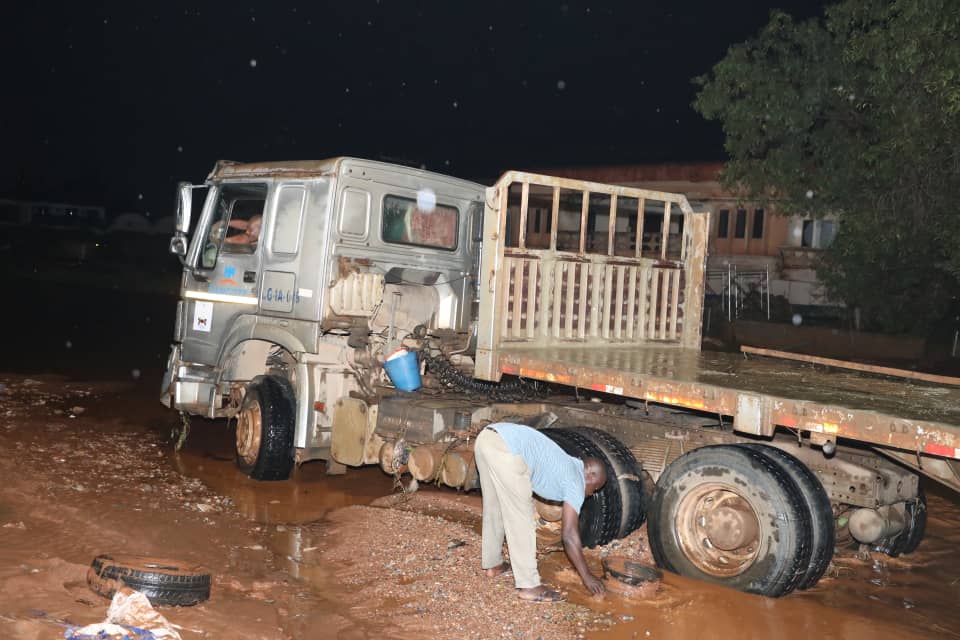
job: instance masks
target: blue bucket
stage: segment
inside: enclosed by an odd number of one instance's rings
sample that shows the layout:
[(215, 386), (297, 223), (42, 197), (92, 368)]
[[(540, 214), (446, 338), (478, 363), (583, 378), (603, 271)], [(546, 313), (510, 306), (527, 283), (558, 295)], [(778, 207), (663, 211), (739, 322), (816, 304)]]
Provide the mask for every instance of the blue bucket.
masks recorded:
[(384, 367), (390, 379), (398, 390), (409, 392), (414, 391), (421, 387), (421, 380), (418, 361), (415, 353), (401, 347), (386, 359)]

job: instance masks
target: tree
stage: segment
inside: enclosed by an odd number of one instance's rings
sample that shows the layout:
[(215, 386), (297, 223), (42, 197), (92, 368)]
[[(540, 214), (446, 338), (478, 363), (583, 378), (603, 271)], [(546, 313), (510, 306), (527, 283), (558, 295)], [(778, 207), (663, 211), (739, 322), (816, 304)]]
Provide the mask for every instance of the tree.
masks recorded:
[(708, 75), (694, 79), (701, 87), (693, 106), (705, 117), (722, 123), (729, 160), (721, 177), (726, 186), (760, 202), (775, 200), (778, 210), (787, 214), (838, 215), (840, 231), (817, 269), (831, 296), (861, 309), (867, 322), (886, 331), (924, 331), (943, 316), (960, 291), (960, 218), (956, 197), (960, 196), (960, 3), (952, 0), (849, 0), (826, 9), (824, 17), (798, 23), (782, 12), (772, 12), (770, 22), (753, 40), (733, 46)]

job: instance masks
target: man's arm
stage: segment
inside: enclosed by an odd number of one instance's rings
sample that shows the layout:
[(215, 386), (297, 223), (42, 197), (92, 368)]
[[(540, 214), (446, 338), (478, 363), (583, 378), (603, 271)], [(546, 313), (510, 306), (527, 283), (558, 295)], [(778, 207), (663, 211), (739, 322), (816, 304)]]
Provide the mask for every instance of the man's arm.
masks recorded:
[(572, 506), (564, 501), (562, 509), (562, 538), (565, 552), (577, 571), (584, 585), (592, 594), (597, 595), (603, 594), (605, 590), (603, 583), (590, 572), (583, 553), (579, 530), (579, 516)]

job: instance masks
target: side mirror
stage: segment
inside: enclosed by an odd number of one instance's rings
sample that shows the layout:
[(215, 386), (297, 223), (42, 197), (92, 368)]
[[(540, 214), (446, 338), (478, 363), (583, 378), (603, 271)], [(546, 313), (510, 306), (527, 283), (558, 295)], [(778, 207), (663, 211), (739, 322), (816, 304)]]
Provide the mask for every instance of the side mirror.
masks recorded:
[(182, 259), (186, 256), (187, 250), (187, 240), (185, 235), (178, 230), (174, 236), (170, 239), (169, 248), (169, 252), (178, 256)]
[[(178, 182), (178, 194), (176, 210), (176, 232), (184, 234), (188, 232), (191, 220), (192, 196), (193, 185), (188, 182)], [(173, 252), (173, 240), (171, 243), (171, 252)]]

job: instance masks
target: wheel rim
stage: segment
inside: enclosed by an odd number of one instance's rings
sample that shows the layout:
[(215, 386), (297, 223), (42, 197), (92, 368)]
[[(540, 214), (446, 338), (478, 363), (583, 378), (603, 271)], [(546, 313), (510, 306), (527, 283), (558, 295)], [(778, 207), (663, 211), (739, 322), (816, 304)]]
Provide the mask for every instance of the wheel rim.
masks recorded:
[(238, 417), (236, 433), (236, 449), (238, 456), (243, 463), (250, 466), (256, 463), (260, 447), (262, 432), (262, 419), (260, 407), (258, 402), (245, 403)]
[(701, 571), (707, 574), (720, 577), (729, 577), (741, 574), (751, 566), (759, 554), (761, 531), (757, 515), (747, 500), (728, 486), (719, 484), (705, 484), (695, 488), (682, 499), (678, 506), (675, 524), (680, 546), (686, 557)]

